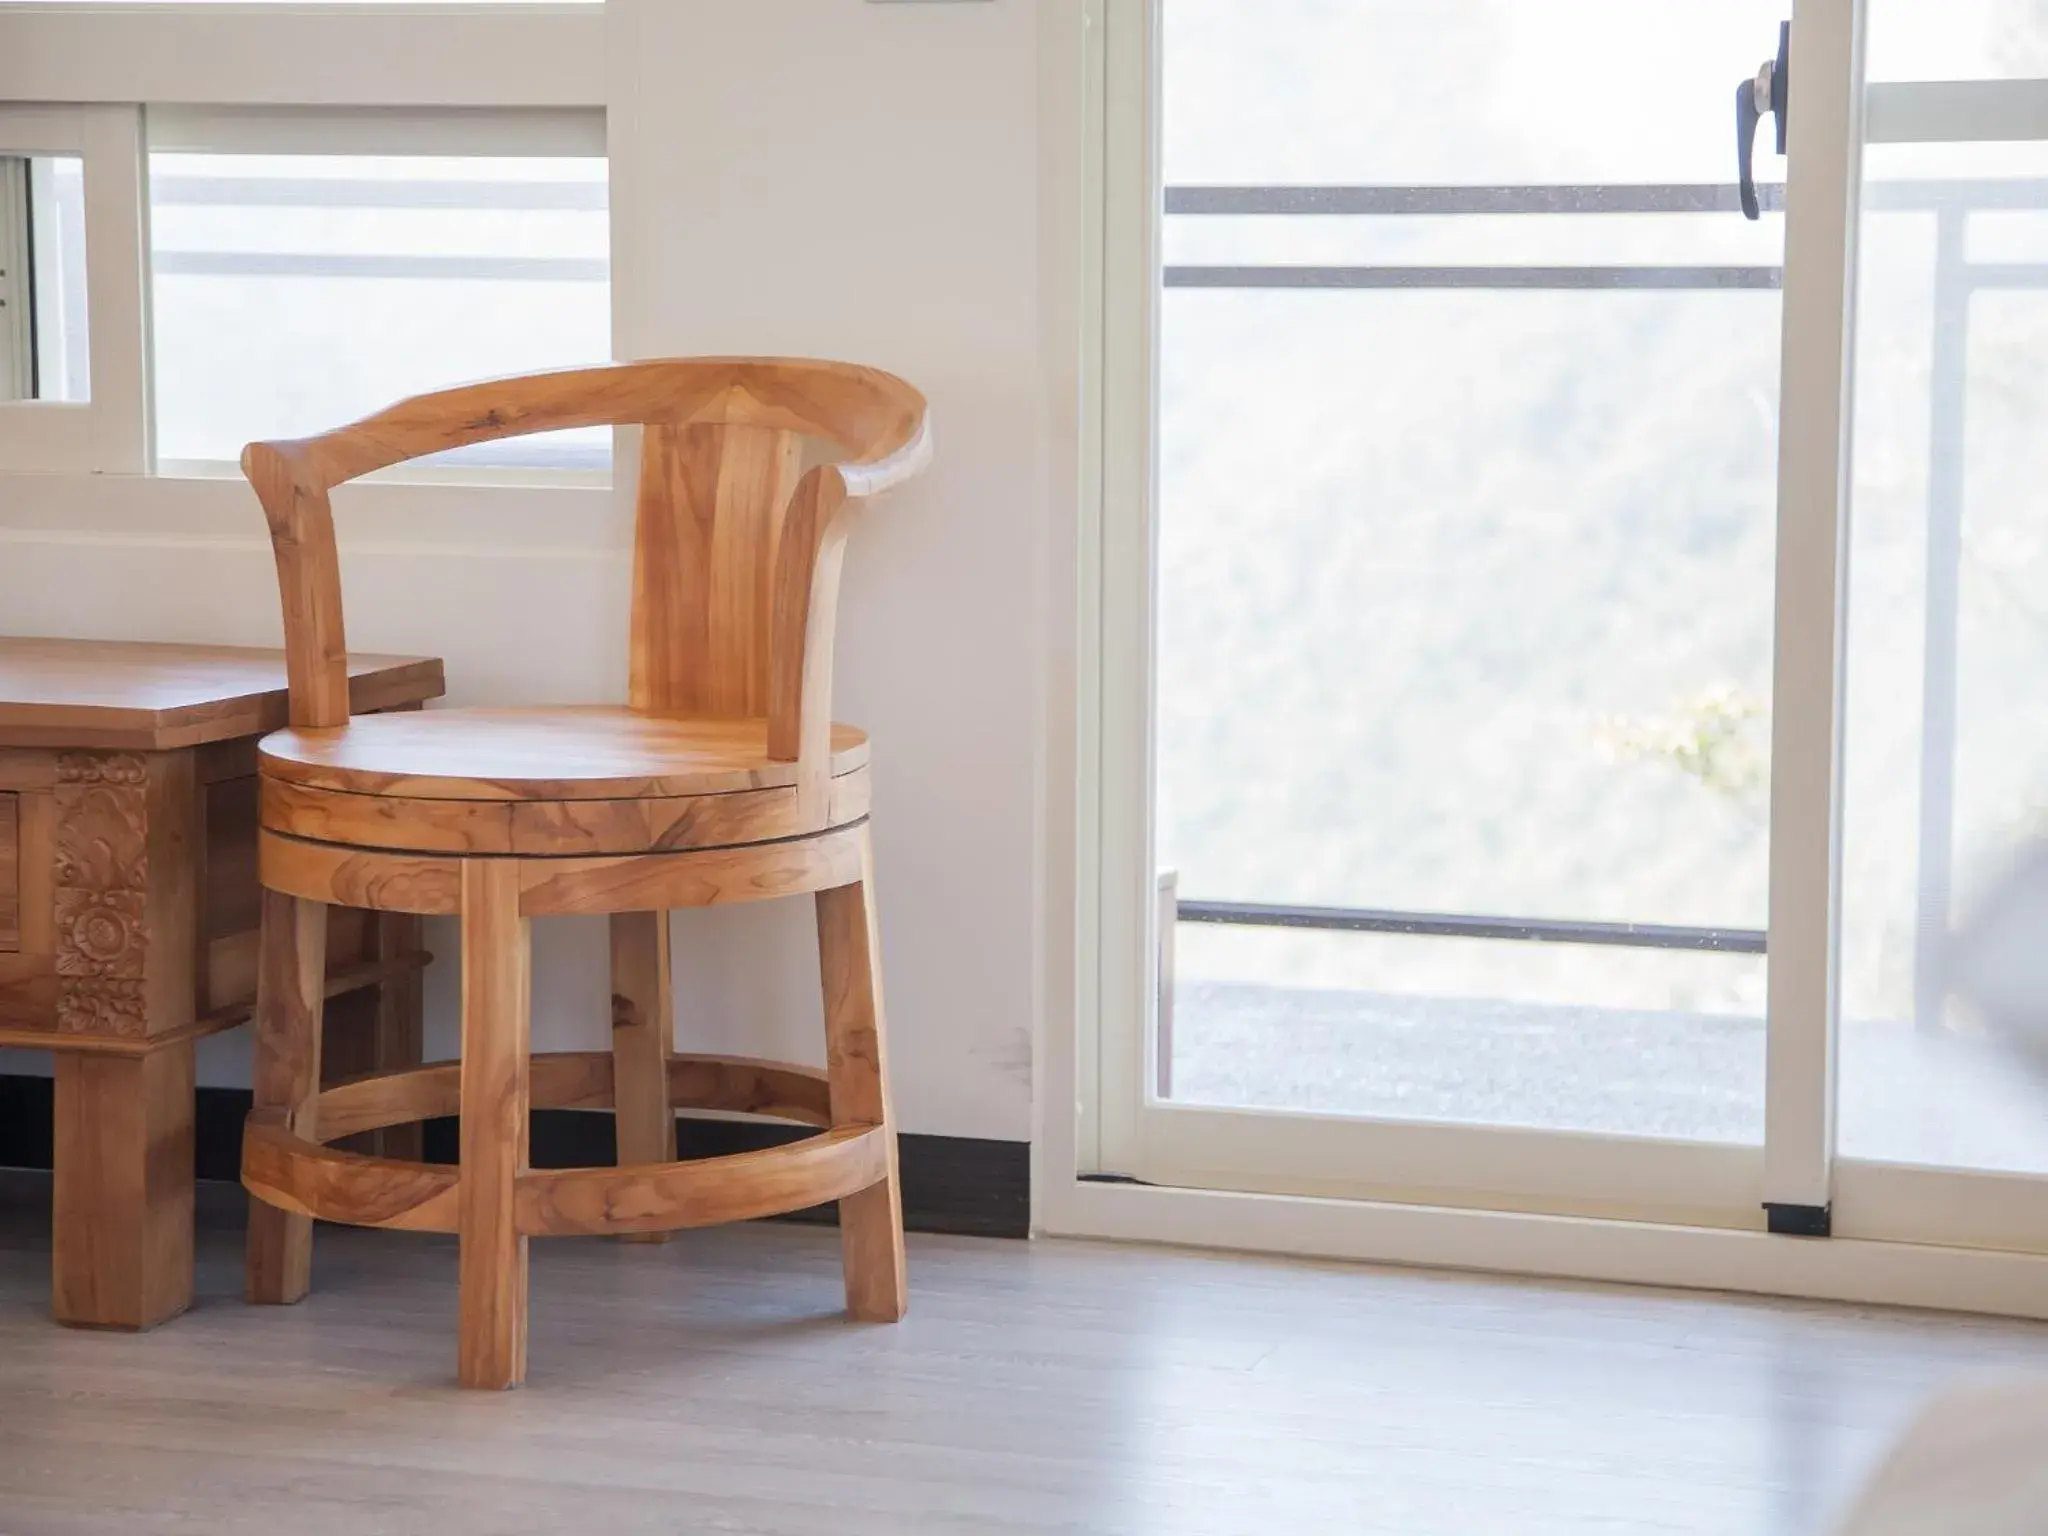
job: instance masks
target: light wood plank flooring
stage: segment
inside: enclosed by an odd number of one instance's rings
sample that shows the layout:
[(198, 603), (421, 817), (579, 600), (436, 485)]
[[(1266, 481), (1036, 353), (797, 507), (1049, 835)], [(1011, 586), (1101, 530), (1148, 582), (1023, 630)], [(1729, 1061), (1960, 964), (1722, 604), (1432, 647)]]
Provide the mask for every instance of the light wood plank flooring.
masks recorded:
[(1113, 1532), (1166, 1536), (1597, 1532), (1802, 1533), (1823, 1530), (1855, 1482), (1928, 1392), (1962, 1374), (2048, 1368), (2048, 1328), (1957, 1317), (1071, 1243), (913, 1238), (911, 1317), (891, 1329), (841, 1319), (836, 1234), (783, 1223), (684, 1235), (665, 1247), (585, 1240), (535, 1241), (531, 1384), (503, 1397), (454, 1390), (455, 1258), (452, 1239), (322, 1229), (315, 1296), (295, 1309), (248, 1309), (239, 1302), (238, 1191), (205, 1190), (198, 1306), (149, 1336), (69, 1332), (47, 1321), (47, 1182), (0, 1174), (0, 1533), (428, 1533), (716, 1531), (772, 1533)]

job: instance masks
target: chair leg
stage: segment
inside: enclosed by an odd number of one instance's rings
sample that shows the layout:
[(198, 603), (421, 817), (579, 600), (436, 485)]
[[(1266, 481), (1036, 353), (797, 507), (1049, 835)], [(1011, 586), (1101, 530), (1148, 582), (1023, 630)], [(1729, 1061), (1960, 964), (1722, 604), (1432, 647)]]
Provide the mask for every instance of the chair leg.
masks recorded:
[[(253, 1107), (285, 1110), (291, 1130), (311, 1137), (320, 1076), (320, 1053), (328, 929), (327, 906), (265, 889), (261, 898), (261, 923), (252, 1073)], [(302, 1299), (310, 1287), (312, 1219), (251, 1200), (247, 1235), (245, 1297), (252, 1304), (290, 1304)]]
[(519, 913), (519, 865), (517, 859), (467, 859), (462, 867), (462, 1036), (460, 1072), (459, 1299), (458, 1376), (462, 1386), (501, 1390), (522, 1383), (526, 1371), (528, 1240), (516, 1230), (516, 1179), (527, 1170), (530, 1098), (530, 923)]
[[(834, 1126), (892, 1124), (889, 1105), (878, 937), (873, 900), (871, 843), (862, 832), (862, 877), (857, 883), (818, 893), (815, 899), (821, 963), (831, 1115)], [(839, 1202), (848, 1312), (865, 1321), (896, 1322), (907, 1309), (907, 1280), (896, 1144), (891, 1128), (885, 1179)]]
[[(618, 1166), (674, 1162), (677, 1156), (675, 1117), (669, 1096), (668, 1064), (672, 1051), (671, 973), (668, 914), (662, 910), (612, 914), (610, 921), (615, 1122)], [(670, 1232), (624, 1234), (627, 1241), (660, 1243), (669, 1240)]]
[[(377, 989), (372, 1051), (375, 1070), (388, 1071), (419, 1066), (423, 1058), (423, 972), (410, 967), (384, 979)], [(422, 918), (407, 913), (379, 912), (373, 920), (372, 940), (375, 956), (384, 960), (423, 949)], [(373, 1132), (376, 1156), (417, 1162), (423, 1158), (423, 1123), (414, 1121)]]

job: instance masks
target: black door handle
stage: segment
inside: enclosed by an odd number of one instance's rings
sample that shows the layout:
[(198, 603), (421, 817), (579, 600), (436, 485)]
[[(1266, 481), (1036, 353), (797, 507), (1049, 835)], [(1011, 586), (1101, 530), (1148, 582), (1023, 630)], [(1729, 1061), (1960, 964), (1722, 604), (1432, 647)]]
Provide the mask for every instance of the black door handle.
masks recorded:
[(1754, 136), (1763, 116), (1768, 112), (1775, 120), (1775, 152), (1782, 157), (1786, 151), (1787, 111), (1789, 81), (1789, 21), (1781, 23), (1776, 58), (1763, 64), (1753, 79), (1743, 81), (1738, 87), (1736, 102), (1737, 114), (1739, 193), (1743, 215), (1753, 221), (1759, 219), (1761, 211), (1754, 175)]

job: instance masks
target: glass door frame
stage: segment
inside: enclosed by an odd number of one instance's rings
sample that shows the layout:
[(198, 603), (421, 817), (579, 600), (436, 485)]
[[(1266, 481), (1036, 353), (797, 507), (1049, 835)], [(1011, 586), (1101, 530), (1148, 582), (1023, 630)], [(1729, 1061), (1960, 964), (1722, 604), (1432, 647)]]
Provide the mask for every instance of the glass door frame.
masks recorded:
[[(1917, 942), (1913, 979), (1916, 1028), (1939, 1014), (1944, 998), (1925, 936), (1952, 926), (1953, 774), (1960, 539), (1965, 448), (1954, 406), (1942, 397), (1944, 370), (1958, 398), (1966, 388), (1967, 302), (1972, 277), (1963, 219), (1945, 208), (1940, 215), (1935, 278), (1930, 483), (1926, 653), (1923, 658), (1920, 817), (1916, 887)], [(2048, 1174), (1999, 1171), (1837, 1155), (1832, 1168), (1833, 1232), (1841, 1238), (1947, 1245), (2029, 1255), (2048, 1254)], [(1892, 145), (2048, 142), (2048, 79), (1971, 79), (1870, 84), (1866, 89), (1864, 143)], [(2048, 264), (2005, 265), (1992, 280), (2000, 286), (2048, 288)]]
[[(1844, 676), (1856, 283), (1866, 96), (1894, 139), (1920, 86), (1864, 87), (1865, 0), (1793, 0), (1797, 103), (1789, 124), (1782, 328), (1764, 1142), (1750, 1145), (1189, 1105), (1162, 1098), (1156, 1053), (1157, 891), (1152, 839), (1157, 381), (1162, 191), (1159, 158), (1160, 0), (1099, 0), (1091, 12), (1100, 166), (1089, 245), (1101, 259), (1101, 289), (1088, 295), (1101, 348), (1083, 368), (1100, 385), (1094, 519), (1083, 518), (1079, 754), (1081, 769), (1076, 1174), (1206, 1190), (1600, 1218), (1745, 1232), (1868, 1237), (2048, 1249), (2025, 1233), (2035, 1211), (2048, 1216), (2048, 1180), (1844, 1162), (1836, 1158)], [(1957, 111), (1953, 90), (1919, 112)]]

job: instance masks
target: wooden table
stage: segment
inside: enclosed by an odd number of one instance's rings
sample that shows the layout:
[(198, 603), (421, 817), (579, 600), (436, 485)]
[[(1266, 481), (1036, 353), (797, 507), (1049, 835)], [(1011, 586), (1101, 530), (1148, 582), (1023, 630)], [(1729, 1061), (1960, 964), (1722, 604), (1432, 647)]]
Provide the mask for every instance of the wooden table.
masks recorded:
[[(0, 638), (0, 1044), (55, 1051), (53, 1310), (62, 1323), (144, 1329), (182, 1312), (191, 1298), (194, 1041), (246, 1021), (254, 995), (257, 948), (256, 739), (286, 723), (286, 677), (281, 650)], [(336, 1074), (419, 1061), (419, 919), (336, 910), (330, 937), (329, 996), (374, 991), (368, 1018), (332, 1048)], [(439, 659), (350, 656), (351, 707), (358, 713), (410, 708), (445, 691)]]

